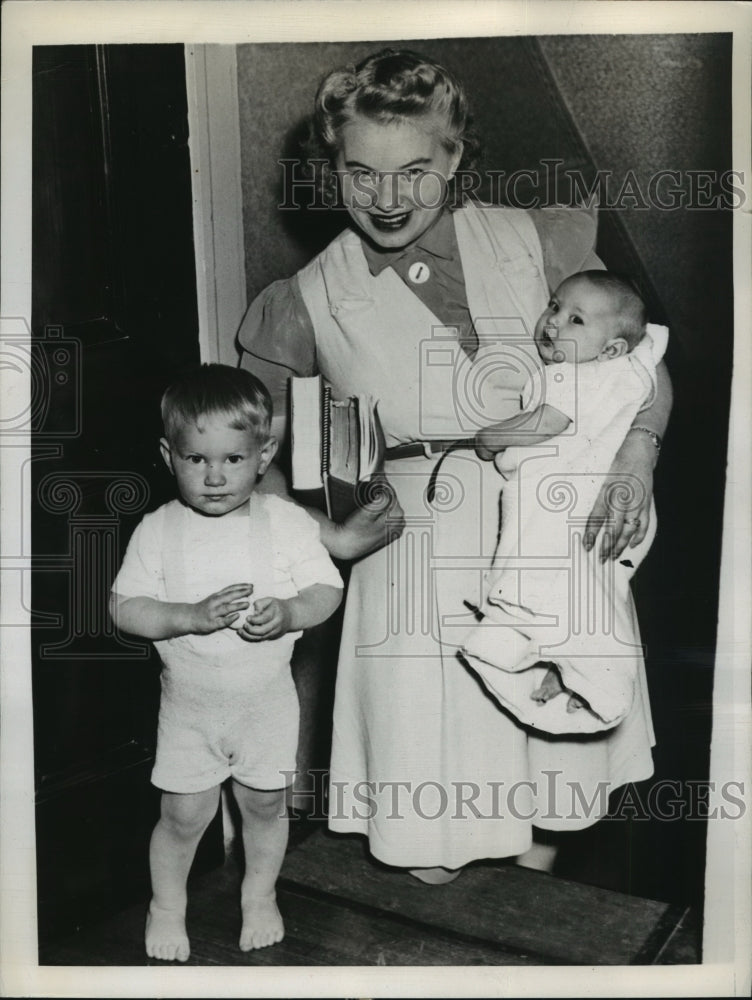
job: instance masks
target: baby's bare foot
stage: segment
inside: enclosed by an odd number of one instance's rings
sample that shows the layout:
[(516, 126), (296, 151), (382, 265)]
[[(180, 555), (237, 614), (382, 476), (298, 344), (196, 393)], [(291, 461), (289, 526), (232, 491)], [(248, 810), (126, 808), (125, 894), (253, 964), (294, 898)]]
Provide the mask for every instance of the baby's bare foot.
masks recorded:
[(250, 897), (243, 900), (242, 907), (243, 920), (239, 943), (240, 950), (245, 951), (266, 947), (277, 943), (284, 938), (284, 924), (276, 902), (276, 897), (273, 893), (267, 897)]
[(566, 709), (567, 713), (572, 713), (578, 710), (588, 707), (588, 703), (578, 695), (572, 694), (568, 700)]
[(542, 681), (539, 687), (534, 690), (530, 695), (531, 699), (541, 704), (544, 704), (561, 693), (565, 690), (561, 682), (558, 672), (555, 668), (551, 667), (547, 672)]
[(178, 961), (185, 962), (189, 958), (190, 950), (189, 940), (186, 931), (184, 912), (164, 909), (157, 906), (152, 899), (147, 916), (145, 936), (146, 953), (149, 957), (169, 961)]

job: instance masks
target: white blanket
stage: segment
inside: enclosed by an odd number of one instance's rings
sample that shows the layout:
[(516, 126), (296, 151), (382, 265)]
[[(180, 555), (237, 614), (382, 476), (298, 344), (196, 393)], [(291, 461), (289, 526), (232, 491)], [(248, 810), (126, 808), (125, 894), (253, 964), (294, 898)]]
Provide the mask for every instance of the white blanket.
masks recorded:
[[(655, 389), (655, 368), (666, 348), (668, 330), (649, 324), (647, 337), (632, 353), (610, 361), (545, 366), (530, 380), (523, 395), (523, 409), (532, 410), (547, 401), (573, 420), (567, 432), (541, 445), (508, 449), (497, 458), (497, 468), (507, 478), (502, 497), (502, 531), (487, 582), (484, 618), (469, 633), (463, 648), (464, 657), (498, 701), (525, 724), (552, 733), (596, 732), (616, 726), (631, 709), (637, 673), (645, 668), (629, 581), (651, 545), (655, 530), (654, 508), (648, 535), (638, 547), (626, 549), (618, 560), (599, 561), (600, 537), (589, 554), (581, 543), (587, 519), (617, 452), (637, 413), (651, 403)], [(565, 692), (542, 704), (531, 697), (552, 664), (558, 668), (564, 687), (586, 701), (588, 706), (568, 711), (569, 697)], [(642, 485), (638, 480), (616, 490), (612, 501), (627, 511), (640, 507)]]

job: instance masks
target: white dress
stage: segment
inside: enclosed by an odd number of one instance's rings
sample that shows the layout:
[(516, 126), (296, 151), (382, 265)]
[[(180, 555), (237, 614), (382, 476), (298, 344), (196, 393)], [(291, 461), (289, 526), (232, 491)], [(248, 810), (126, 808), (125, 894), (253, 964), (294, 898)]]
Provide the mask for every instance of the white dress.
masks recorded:
[[(387, 865), (458, 867), (474, 859), (518, 855), (531, 845), (532, 824), (551, 829), (588, 827), (605, 812), (608, 789), (650, 776), (652, 733), (647, 703), (636, 701), (628, 719), (618, 729), (583, 740), (536, 736), (499, 707), (457, 655), (483, 597), (483, 577), (497, 544), (501, 475), (469, 449), (448, 454), (441, 467), (433, 504), (424, 495), (437, 457), (402, 458), (386, 467), (408, 521), (402, 538), (354, 564), (347, 596), (337, 675), (329, 806), (331, 830), (368, 835), (371, 852)], [(446, 329), (390, 268), (372, 277), (356, 234), (344, 233), (296, 277), (315, 332), (315, 364), (339, 396), (368, 391), (377, 397), (388, 444), (471, 436), (479, 425), (511, 415), (535, 354), (530, 333), (549, 296), (540, 242), (528, 214), (516, 210), (467, 207), (454, 214), (469, 304), (482, 346), (471, 364)], [(269, 358), (269, 331), (258, 333), (283, 288), (279, 285), (253, 304), (240, 338), (244, 348)], [(284, 363), (284, 352), (276, 348), (273, 360)], [(550, 281), (566, 276), (548, 268)], [(283, 343), (290, 340), (289, 330), (279, 329)], [(580, 792), (588, 807), (577, 808)]]

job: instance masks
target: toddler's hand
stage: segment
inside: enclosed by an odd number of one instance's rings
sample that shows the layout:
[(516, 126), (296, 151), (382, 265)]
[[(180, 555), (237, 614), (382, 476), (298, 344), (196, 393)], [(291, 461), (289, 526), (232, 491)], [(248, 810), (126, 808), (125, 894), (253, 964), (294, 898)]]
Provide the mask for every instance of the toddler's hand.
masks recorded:
[(359, 558), (388, 544), (403, 533), (405, 525), (405, 516), (394, 489), (383, 473), (377, 473), (361, 487), (360, 505), (337, 527), (337, 550), (332, 552), (335, 557), (350, 560)]
[(267, 596), (256, 601), (253, 606), (253, 614), (246, 616), (239, 629), (238, 635), (247, 641), (254, 642), (263, 641), (277, 638), (290, 631), (291, 621), (291, 614), (288, 601)]
[(240, 618), (240, 612), (248, 608), (251, 603), (245, 599), (251, 596), (254, 587), (250, 584), (235, 584), (227, 587), (209, 596), (193, 605), (190, 631), (195, 634), (208, 634), (229, 626), (240, 627), (232, 624)]

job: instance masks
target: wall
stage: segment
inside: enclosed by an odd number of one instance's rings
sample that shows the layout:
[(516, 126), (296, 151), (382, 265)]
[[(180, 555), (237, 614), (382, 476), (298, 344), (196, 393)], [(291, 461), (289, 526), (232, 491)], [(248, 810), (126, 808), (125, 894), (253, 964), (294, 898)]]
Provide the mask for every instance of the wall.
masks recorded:
[[(730, 106), (731, 35), (619, 36), (603, 40), (590, 37), (542, 38), (541, 47), (561, 95), (581, 135), (593, 164), (619, 178), (632, 169), (642, 192), (648, 192), (650, 178), (662, 170), (681, 171), (683, 189), (689, 191), (692, 182), (687, 171), (706, 170), (719, 174), (729, 167), (731, 153)], [(731, 308), (732, 290), (727, 248), (731, 219), (730, 213), (701, 210), (646, 210), (635, 208), (620, 211), (623, 223), (659, 295), (673, 329), (677, 329), (684, 349), (694, 358), (705, 357), (716, 363), (732, 346)], [(659, 188), (664, 203), (669, 203), (667, 184)]]

